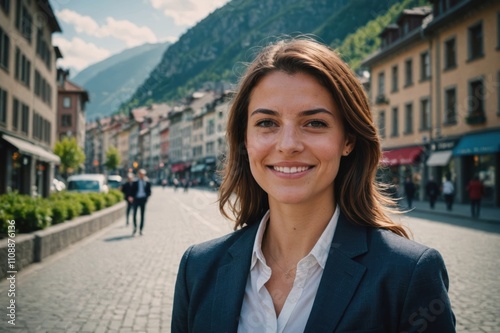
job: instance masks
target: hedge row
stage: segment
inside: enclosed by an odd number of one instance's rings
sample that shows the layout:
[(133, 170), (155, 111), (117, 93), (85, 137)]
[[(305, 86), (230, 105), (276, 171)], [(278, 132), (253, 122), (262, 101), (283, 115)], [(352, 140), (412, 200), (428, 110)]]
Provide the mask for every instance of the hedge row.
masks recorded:
[(0, 195), (0, 238), (6, 234), (9, 220), (15, 220), (16, 229), (17, 233), (27, 233), (45, 228), (49, 226), (61, 223), (82, 215), (89, 215), (93, 212), (113, 205), (123, 200), (123, 192), (112, 188), (108, 193), (80, 193), (63, 191), (52, 194), (47, 198), (35, 198), (25, 195), (20, 195), (14, 192), (2, 195)]

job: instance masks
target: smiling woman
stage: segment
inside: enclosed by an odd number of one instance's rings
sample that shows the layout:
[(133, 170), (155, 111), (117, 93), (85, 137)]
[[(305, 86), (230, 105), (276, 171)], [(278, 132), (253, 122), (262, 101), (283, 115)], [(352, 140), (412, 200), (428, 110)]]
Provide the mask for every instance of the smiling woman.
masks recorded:
[(353, 73), (334, 51), (319, 43), (305, 38), (278, 42), (263, 49), (247, 70), (241, 81), (230, 110), (227, 129), (229, 153), (219, 198), (220, 211), (228, 217), (234, 217), (237, 231), (225, 237), (190, 247), (181, 260), (175, 291), (172, 325), (172, 332), (418, 332), (454, 332), (455, 321), (447, 293), (448, 277), (441, 255), (435, 250), (409, 240), (406, 230), (389, 218), (391, 200), (383, 195), (375, 182), (375, 174), (381, 159), (380, 143), (364, 91)]

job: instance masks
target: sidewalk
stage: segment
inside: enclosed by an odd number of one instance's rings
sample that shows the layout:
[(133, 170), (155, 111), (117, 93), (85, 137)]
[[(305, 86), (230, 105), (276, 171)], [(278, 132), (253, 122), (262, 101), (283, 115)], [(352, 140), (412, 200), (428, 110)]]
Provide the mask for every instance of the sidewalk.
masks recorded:
[[(450, 216), (463, 218), (472, 219), (471, 214), (471, 209), (469, 204), (454, 203), (451, 212), (446, 210), (445, 202), (441, 201), (436, 202), (434, 209), (431, 209), (428, 201), (413, 201), (414, 211), (419, 212), (423, 212), (437, 214), (446, 216)], [(480, 211), (480, 216), (476, 220), (485, 222), (496, 223), (500, 224), (500, 207), (490, 206), (481, 206)], [(401, 206), (404, 210), (406, 207), (406, 200), (403, 199), (401, 202)]]

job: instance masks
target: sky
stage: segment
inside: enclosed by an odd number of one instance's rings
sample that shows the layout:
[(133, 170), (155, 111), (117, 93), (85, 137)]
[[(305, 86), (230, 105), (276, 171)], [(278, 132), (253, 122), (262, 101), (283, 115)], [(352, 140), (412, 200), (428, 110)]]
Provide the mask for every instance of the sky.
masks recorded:
[(126, 49), (147, 43), (174, 42), (185, 32), (216, 9), (222, 7), (229, 0), (49, 0), (63, 33), (53, 33), (53, 45), (58, 46), (64, 58), (58, 60), (57, 66), (71, 69), (71, 76), (92, 64), (105, 59)]

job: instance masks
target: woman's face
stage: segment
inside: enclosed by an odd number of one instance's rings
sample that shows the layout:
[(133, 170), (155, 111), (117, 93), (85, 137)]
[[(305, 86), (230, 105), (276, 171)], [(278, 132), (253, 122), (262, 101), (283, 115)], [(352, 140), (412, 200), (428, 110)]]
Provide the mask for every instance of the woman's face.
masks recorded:
[(269, 196), (270, 203), (296, 204), (321, 201), (332, 203), (334, 181), (338, 172), (341, 157), (352, 150), (353, 144), (347, 138), (339, 111), (328, 91), (312, 76), (306, 73), (298, 73), (291, 75), (277, 70), (265, 76), (254, 88), (250, 97), (246, 138), (246, 144), (251, 172), (256, 181)]

